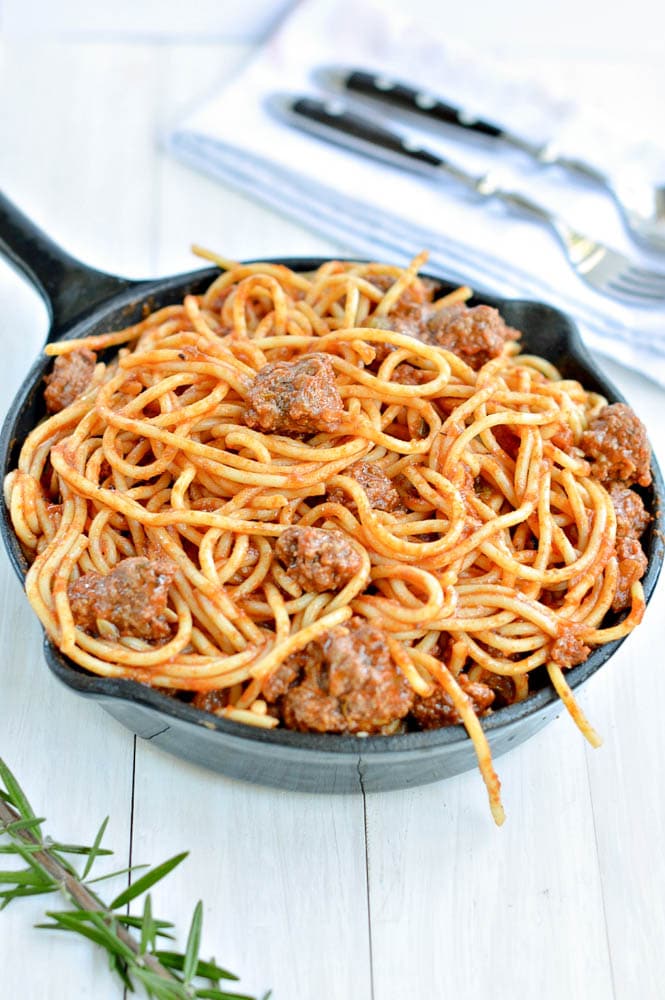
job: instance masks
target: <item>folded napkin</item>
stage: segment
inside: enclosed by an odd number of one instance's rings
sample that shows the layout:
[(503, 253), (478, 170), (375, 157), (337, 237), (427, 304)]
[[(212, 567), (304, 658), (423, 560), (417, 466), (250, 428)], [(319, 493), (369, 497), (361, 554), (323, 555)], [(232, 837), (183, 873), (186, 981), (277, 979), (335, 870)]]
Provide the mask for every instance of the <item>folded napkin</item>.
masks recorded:
[[(561, 151), (592, 161), (602, 149), (602, 166), (665, 173), (665, 155), (646, 141), (648, 122), (641, 125), (632, 106), (630, 130), (622, 129), (615, 107), (612, 125), (605, 125), (595, 111), (579, 106), (559, 88), (556, 94), (433, 33), (425, 26), (357, 0), (304, 0), (294, 10), (238, 77), (169, 133), (166, 145), (179, 159), (231, 185), (337, 242), (346, 254), (403, 263), (425, 248), (430, 251), (429, 271), (502, 296), (540, 299), (569, 312), (577, 321), (587, 345), (665, 385), (665, 309), (632, 308), (599, 295), (583, 283), (570, 268), (554, 235), (543, 227), (511, 214), (495, 201), (480, 201), (455, 182), (436, 184), (321, 141), (280, 122), (271, 114), (266, 99), (275, 92), (317, 93), (316, 69), (333, 65), (355, 66), (411, 81), (460, 105), (473, 114), (497, 121), (535, 141), (555, 140)], [(409, 126), (409, 134), (475, 174), (490, 171), (504, 188), (519, 190), (553, 209), (581, 230), (640, 260), (641, 256), (624, 232), (610, 195), (557, 169), (543, 169), (515, 150), (467, 142), (430, 131), (423, 135)]]

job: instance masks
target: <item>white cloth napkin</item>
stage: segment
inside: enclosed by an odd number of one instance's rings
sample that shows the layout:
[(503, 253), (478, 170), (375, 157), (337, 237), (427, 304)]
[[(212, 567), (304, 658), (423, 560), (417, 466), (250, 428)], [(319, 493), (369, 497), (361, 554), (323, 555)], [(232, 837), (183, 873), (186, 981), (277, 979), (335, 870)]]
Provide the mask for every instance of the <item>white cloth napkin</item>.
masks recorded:
[[(356, 0), (305, 0), (289, 15), (258, 54), (234, 81), (170, 132), (165, 142), (176, 157), (235, 187), (339, 243), (348, 254), (403, 263), (423, 249), (430, 250), (429, 271), (481, 290), (512, 297), (541, 299), (568, 312), (578, 323), (587, 345), (665, 385), (665, 309), (631, 308), (592, 291), (572, 272), (555, 237), (548, 229), (511, 214), (496, 202), (478, 200), (453, 181), (440, 185), (342, 149), (282, 124), (269, 110), (265, 99), (276, 92), (319, 94), (314, 72), (321, 67), (343, 65), (378, 71), (418, 84), (484, 118), (494, 120), (534, 140), (555, 140), (563, 151), (593, 161), (602, 150), (602, 168), (636, 169), (665, 177), (665, 155), (646, 141), (648, 123), (641, 124), (632, 107), (630, 129), (621, 128), (616, 113), (611, 127), (560, 89), (555, 94), (431, 32), (431, 28)], [(625, 235), (610, 195), (559, 170), (544, 169), (514, 150), (464, 141), (428, 131), (418, 135), (418, 140), (475, 173), (491, 171), (502, 187), (521, 191), (555, 210), (575, 226), (650, 266), (665, 271), (665, 257), (646, 259)]]

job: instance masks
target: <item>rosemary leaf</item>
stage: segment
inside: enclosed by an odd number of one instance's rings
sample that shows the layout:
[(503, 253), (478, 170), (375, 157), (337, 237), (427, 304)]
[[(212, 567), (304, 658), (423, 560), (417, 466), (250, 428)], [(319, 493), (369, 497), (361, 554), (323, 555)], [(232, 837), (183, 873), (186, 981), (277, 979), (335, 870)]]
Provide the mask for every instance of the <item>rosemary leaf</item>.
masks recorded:
[(101, 854), (110, 854), (113, 852), (106, 850), (102, 850), (100, 846), (106, 830), (109, 820), (108, 815), (103, 821), (97, 833), (92, 846), (88, 852), (88, 858), (80, 879), (85, 880), (90, 872), (95, 861)]
[(145, 898), (144, 905), (143, 918), (141, 926), (140, 953), (144, 955), (148, 948), (154, 949), (157, 935), (157, 929), (152, 915), (151, 898), (149, 892)]
[[(92, 856), (94, 862), (97, 856), (111, 856), (114, 852), (109, 849), (101, 849), (95, 850), (94, 846), (88, 847), (83, 845), (65, 844), (52, 844), (51, 849), (60, 854), (73, 855)], [(82, 872), (81, 879), (85, 877)]]
[[(90, 926), (85, 922), (74, 919), (71, 920), (67, 919), (70, 915), (65, 913), (57, 914), (47, 912), (46, 916), (50, 917), (56, 921), (54, 924), (39, 924), (35, 927), (51, 930), (64, 930), (73, 932), (87, 938), (107, 950), (109, 949), (107, 936), (101, 933), (98, 928)], [(112, 947), (115, 952), (115, 940)]]
[[(144, 920), (143, 916), (124, 914), (116, 914), (116, 920), (120, 923), (126, 926), (138, 929), (142, 929)], [(152, 918), (152, 922), (155, 929), (155, 936), (173, 940), (173, 935), (166, 933), (165, 928), (173, 928), (173, 923), (166, 921)]]
[(109, 922), (107, 916), (97, 912), (90, 913), (90, 920), (96, 927), (101, 935), (105, 937), (108, 943), (106, 948), (110, 951), (113, 951), (130, 963), (135, 961), (136, 955), (135, 950), (126, 943), (116, 932), (115, 920)]
[(46, 886), (52, 884), (50, 879), (46, 880), (42, 874), (31, 869), (25, 870), (20, 870), (0, 871), (0, 884), (31, 885), (37, 885)]
[[(0, 854), (9, 854), (14, 855), (17, 853), (15, 844), (6, 845), (0, 846)], [(42, 849), (40, 844), (31, 844), (33, 845), (23, 844), (23, 850), (33, 853), (37, 852)]]
[(113, 871), (94, 878), (85, 879), (85, 885), (89, 886), (99, 882), (112, 879), (124, 874), (132, 873), (139, 870), (149, 868), (149, 865), (142, 864), (140, 865), (134, 865)]
[(0, 778), (9, 797), (6, 801), (9, 801), (19, 813), (24, 820), (35, 820), (40, 824), (45, 821), (42, 819), (37, 820), (30, 804), (26, 796), (17, 780), (3, 759), (0, 756)]
[(201, 988), (197, 990), (194, 996), (197, 998), (207, 998), (207, 1000), (255, 1000), (246, 994), (230, 993), (216, 989)]
[(111, 971), (117, 974), (121, 980), (125, 988), (130, 992), (134, 992), (134, 985), (129, 975), (127, 964), (120, 959), (117, 955), (114, 954), (110, 956), (110, 963), (109, 963)]
[[(151, 971), (145, 968), (138, 968), (133, 971), (135, 976), (147, 989), (148, 987), (158, 1000), (191, 1000), (192, 994), (184, 984), (178, 980), (164, 980)], [(253, 1000), (253, 998), (248, 998), (248, 1000)]]
[(16, 853), (23, 858), (34, 872), (41, 877), (45, 885), (53, 885), (54, 879), (39, 859), (39, 854), (25, 849), (25, 845), (19, 842), (15, 844)]
[(39, 818), (35, 817), (33, 818), (21, 818), (5, 826), (2, 832), (11, 835), (27, 831), (31, 831), (40, 828), (42, 823), (45, 822), (45, 818), (41, 817)]
[[(227, 979), (228, 980), (237, 981), (239, 977), (225, 969), (219, 966), (213, 961), (204, 961), (200, 960), (197, 966), (196, 975), (211, 980)], [(183, 968), (183, 956), (179, 953), (168, 951), (160, 950), (155, 952), (155, 956), (159, 958), (161, 964), (168, 968), (182, 970)]]
[(196, 905), (191, 924), (185, 951), (185, 956), (183, 966), (183, 978), (185, 983), (189, 984), (195, 975), (198, 964), (203, 914), (203, 905), (200, 899)]
[[(149, 889), (166, 876), (187, 857), (186, 851), (151, 869), (121, 893), (108, 905), (90, 889), (90, 883), (102, 880), (88, 878), (96, 859), (112, 852), (101, 847), (108, 820), (104, 820), (91, 847), (60, 842), (42, 836), (41, 825), (45, 821), (35, 816), (25, 794), (5, 763), (0, 761), (0, 821), (0, 837), (9, 837), (10, 845), (0, 847), (1, 853), (24, 859), (27, 868), (0, 871), (0, 898), (0, 911), (17, 898), (60, 891), (74, 909), (46, 911), (50, 922), (35, 925), (46, 929), (77, 934), (102, 948), (108, 955), (110, 968), (128, 992), (133, 993), (139, 985), (149, 998), (157, 1000), (194, 1000), (199, 997), (214, 1000), (255, 1000), (246, 994), (224, 992), (218, 988), (220, 980), (238, 978), (212, 961), (199, 960), (203, 911), (202, 901), (197, 902), (191, 922), (185, 953), (157, 950), (157, 938), (172, 938), (165, 930), (174, 927), (171, 923), (154, 917)], [(141, 916), (115, 912), (146, 892)], [(85, 865), (81, 875), (63, 855), (86, 855)], [(132, 866), (102, 877), (107, 878), (137, 870)], [(140, 932), (140, 939), (131, 933), (132, 928)], [(196, 979), (208, 981), (208, 986), (197, 983)]]
[(138, 896), (142, 894), (162, 879), (168, 874), (188, 856), (188, 852), (184, 852), (166, 861), (152, 869), (116, 897), (110, 905), (110, 909), (114, 910), (123, 906)]

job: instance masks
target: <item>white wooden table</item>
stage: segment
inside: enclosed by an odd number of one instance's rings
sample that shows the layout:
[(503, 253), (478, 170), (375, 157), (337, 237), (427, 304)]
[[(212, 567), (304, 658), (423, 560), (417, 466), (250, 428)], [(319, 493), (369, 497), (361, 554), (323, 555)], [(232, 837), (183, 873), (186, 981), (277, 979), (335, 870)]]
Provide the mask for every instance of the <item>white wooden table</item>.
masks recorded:
[[(89, 842), (104, 815), (111, 814), (107, 840), (117, 851), (116, 863), (157, 862), (188, 847), (191, 857), (155, 894), (155, 909), (183, 930), (197, 898), (205, 901), (204, 950), (241, 975), (242, 989), (257, 993), (272, 986), (275, 1000), (391, 1000), (426, 997), (562, 1000), (656, 1000), (665, 996), (662, 956), (665, 943), (665, 731), (659, 711), (665, 702), (665, 590), (656, 595), (645, 623), (581, 695), (581, 702), (605, 740), (603, 749), (591, 751), (566, 716), (498, 762), (508, 819), (501, 831), (491, 821), (480, 776), (475, 772), (429, 787), (362, 798), (307, 796), (241, 784), (167, 756), (134, 737), (99, 709), (60, 687), (44, 666), (39, 628), (5, 557), (0, 560), (0, 749), (55, 835)], [(342, 251), (164, 157), (154, 138), (179, 108), (231, 70), (246, 52), (237, 45), (38, 41), (12, 38), (4, 44), (0, 69), (0, 186), (71, 252), (103, 269), (136, 277), (191, 269), (188, 245), (195, 240), (236, 258)], [(27, 900), (0, 915), (0, 1000), (118, 1000), (123, 992), (107, 973), (105, 959), (86, 944), (31, 929), (42, 914), (42, 902)], [(0, 263), (0, 409), (5, 410), (45, 335), (46, 315), (33, 292)], [(656, 451), (665, 462), (664, 392), (640, 377), (607, 363), (606, 369), (649, 425)], [(571, 58), (568, 65), (583, 76), (590, 64)]]

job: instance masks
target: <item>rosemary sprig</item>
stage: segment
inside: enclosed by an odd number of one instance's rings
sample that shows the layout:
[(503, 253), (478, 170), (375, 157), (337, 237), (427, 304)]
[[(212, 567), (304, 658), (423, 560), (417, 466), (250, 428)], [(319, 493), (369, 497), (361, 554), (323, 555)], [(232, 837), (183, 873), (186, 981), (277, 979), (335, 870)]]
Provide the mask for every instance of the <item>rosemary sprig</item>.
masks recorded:
[[(186, 851), (149, 870), (107, 904), (91, 888), (92, 883), (137, 869), (126, 869), (93, 879), (89, 877), (96, 860), (113, 852), (101, 847), (108, 820), (104, 820), (91, 846), (85, 846), (56, 842), (42, 834), (43, 818), (37, 817), (20, 785), (4, 761), (0, 757), (0, 839), (9, 838), (9, 844), (0, 844), (0, 854), (22, 858), (26, 867), (15, 870), (0, 870), (0, 911), (16, 898), (59, 892), (68, 900), (73, 909), (46, 911), (50, 921), (37, 927), (77, 934), (90, 940), (108, 952), (111, 969), (130, 992), (141, 986), (147, 996), (158, 1000), (256, 1000), (248, 995), (224, 990), (221, 986), (223, 980), (238, 980), (237, 976), (214, 962), (199, 958), (203, 912), (202, 902), (198, 902), (194, 911), (184, 953), (159, 948), (160, 939), (171, 939), (172, 923), (154, 917), (149, 889), (164, 878), (187, 857)], [(124, 912), (127, 903), (145, 896), (141, 917)], [(67, 858), (73, 855), (85, 855), (86, 861), (80, 874)]]

